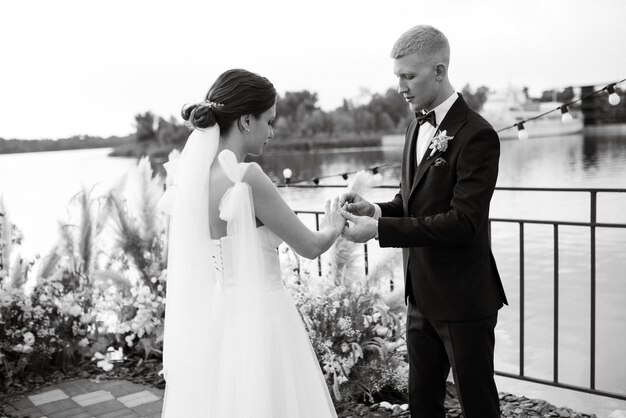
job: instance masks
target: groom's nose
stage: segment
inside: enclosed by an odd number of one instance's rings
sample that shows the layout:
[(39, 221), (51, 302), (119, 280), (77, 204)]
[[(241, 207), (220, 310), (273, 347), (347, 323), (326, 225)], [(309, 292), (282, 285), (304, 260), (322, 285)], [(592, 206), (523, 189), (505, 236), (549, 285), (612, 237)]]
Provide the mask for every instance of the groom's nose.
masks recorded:
[(407, 92), (408, 90), (406, 84), (401, 81), (398, 81), (398, 86), (397, 90), (399, 94), (403, 94)]

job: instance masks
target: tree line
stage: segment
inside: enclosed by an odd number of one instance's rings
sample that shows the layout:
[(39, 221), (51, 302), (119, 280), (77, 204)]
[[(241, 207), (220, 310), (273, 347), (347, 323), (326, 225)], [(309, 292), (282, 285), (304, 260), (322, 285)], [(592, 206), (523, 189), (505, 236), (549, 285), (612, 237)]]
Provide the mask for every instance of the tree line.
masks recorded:
[[(371, 94), (366, 102), (356, 104), (354, 100), (344, 99), (342, 105), (333, 110), (327, 111), (320, 107), (317, 93), (306, 90), (287, 92), (279, 97), (277, 103), (277, 118), (275, 122), (275, 136), (283, 142), (327, 138), (334, 139), (336, 144), (346, 139), (373, 138), (388, 134), (402, 134), (414, 116), (402, 96), (392, 87), (385, 92)], [(148, 111), (135, 115), (135, 131), (126, 137), (114, 137), (104, 138), (92, 136), (76, 136), (55, 140), (36, 140), (0, 139), (0, 153), (23, 152), (105, 147), (116, 147), (117, 155), (141, 155), (152, 149), (158, 150), (162, 153), (171, 148), (182, 148), (190, 132), (178, 118), (172, 117), (167, 119)], [(474, 89), (468, 83), (460, 91), (469, 106), (475, 110), (480, 112), (491, 90), (484, 85)], [(532, 101), (568, 101), (575, 95), (570, 87), (560, 91), (545, 90), (539, 98), (528, 98), (528, 89), (524, 88), (528, 99)]]
[[(390, 88), (383, 94), (373, 93), (367, 103), (355, 104), (353, 100), (344, 99), (342, 105), (331, 111), (325, 111), (319, 106), (317, 93), (307, 90), (288, 92), (278, 98), (277, 105), (277, 117), (274, 125), (276, 137), (286, 141), (307, 138), (353, 138), (378, 136), (386, 134), (398, 134), (404, 132), (410, 121), (414, 117), (403, 97), (394, 89)], [(138, 142), (153, 142), (162, 146), (169, 144), (176, 146), (185, 143), (189, 131), (173, 117), (167, 120), (150, 112), (135, 115), (135, 137)], [(488, 87), (482, 86), (474, 90), (468, 84), (460, 91), (468, 105), (479, 112), (487, 99), (489, 91)]]

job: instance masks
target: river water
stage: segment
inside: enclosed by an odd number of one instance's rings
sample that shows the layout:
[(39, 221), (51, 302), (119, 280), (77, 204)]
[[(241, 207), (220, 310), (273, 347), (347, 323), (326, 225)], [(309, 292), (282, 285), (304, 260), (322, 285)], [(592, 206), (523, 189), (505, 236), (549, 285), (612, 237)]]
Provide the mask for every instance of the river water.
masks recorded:
[[(0, 155), (0, 191), (12, 220), (24, 233), (24, 250), (27, 256), (48, 251), (56, 239), (58, 219), (64, 219), (67, 213), (67, 202), (82, 186), (93, 189), (94, 196), (103, 192), (136, 165), (134, 159), (108, 158), (108, 149), (86, 150)], [(626, 188), (626, 136), (586, 136), (581, 135), (502, 142), (498, 187)], [(585, 386), (589, 383), (590, 307), (590, 233), (588, 227), (560, 227), (559, 254), (559, 379), (566, 383)], [(626, 229), (597, 228), (596, 385), (598, 389), (623, 393), (626, 383)], [(525, 225), (525, 375), (546, 379), (552, 379), (553, 309), (553, 227), (549, 225)], [(498, 370), (517, 373), (519, 369), (519, 225), (507, 223), (492, 223), (493, 249), (510, 303), (500, 313), (497, 331), (496, 364)], [(400, 161), (402, 150), (399, 146), (301, 152), (268, 153), (257, 160), (274, 180), (282, 180), (282, 169), (289, 167), (293, 172), (293, 180), (307, 179)], [(496, 191), (492, 201), (491, 218), (501, 218), (589, 221), (590, 213), (589, 193)], [(285, 199), (296, 210), (322, 210), (325, 199), (339, 194), (342, 190), (329, 188), (309, 189), (289, 187), (280, 189)], [(602, 194), (598, 196), (597, 222), (626, 223), (626, 193)], [(365, 197), (373, 201), (389, 201), (396, 192), (392, 189), (371, 189)], [(373, 265), (384, 260), (395, 250), (381, 251), (375, 242), (369, 245)], [(380, 170), (385, 185), (398, 185), (398, 167)], [(321, 184), (347, 184), (340, 176), (322, 180)]]

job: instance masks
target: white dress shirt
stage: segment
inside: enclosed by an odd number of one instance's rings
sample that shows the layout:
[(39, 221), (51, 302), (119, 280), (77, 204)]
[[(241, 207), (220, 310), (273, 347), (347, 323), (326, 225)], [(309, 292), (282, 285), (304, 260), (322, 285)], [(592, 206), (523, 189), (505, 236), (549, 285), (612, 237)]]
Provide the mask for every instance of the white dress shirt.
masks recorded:
[[(455, 90), (446, 100), (433, 109), (435, 113), (435, 120), (438, 126), (433, 126), (427, 122), (422, 124), (419, 128), (416, 147), (416, 166), (418, 166), (422, 159), (441, 123), (444, 119), (450, 109), (459, 96), (459, 95)], [(373, 218), (377, 220), (380, 218), (382, 213), (379, 205), (373, 203), (375, 210)]]

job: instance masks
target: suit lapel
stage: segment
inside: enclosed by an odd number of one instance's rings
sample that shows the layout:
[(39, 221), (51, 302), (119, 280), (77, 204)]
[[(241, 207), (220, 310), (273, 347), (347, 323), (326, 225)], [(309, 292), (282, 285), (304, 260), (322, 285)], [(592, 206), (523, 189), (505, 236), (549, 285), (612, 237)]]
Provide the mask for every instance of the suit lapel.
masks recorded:
[[(460, 94), (459, 96), (450, 109), (438, 127), (435, 133), (435, 136), (444, 130), (447, 131), (447, 136), (452, 136), (453, 138), (466, 121), (468, 107)], [(436, 161), (436, 157), (442, 154), (442, 151), (437, 151), (431, 155), (432, 149), (428, 148), (427, 149), (415, 173), (412, 183), (407, 202), (411, 199), (418, 185), (429, 167)], [(415, 161), (415, 157), (413, 157), (413, 161)]]
[[(401, 183), (403, 195), (407, 196), (412, 186), (415, 173), (416, 159), (416, 145), (419, 128), (419, 124), (414, 120), (409, 127), (406, 135), (402, 170), (401, 177)], [(408, 202), (408, 197), (407, 199), (403, 199), (405, 203), (405, 209)]]

